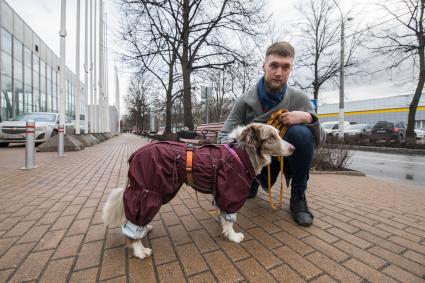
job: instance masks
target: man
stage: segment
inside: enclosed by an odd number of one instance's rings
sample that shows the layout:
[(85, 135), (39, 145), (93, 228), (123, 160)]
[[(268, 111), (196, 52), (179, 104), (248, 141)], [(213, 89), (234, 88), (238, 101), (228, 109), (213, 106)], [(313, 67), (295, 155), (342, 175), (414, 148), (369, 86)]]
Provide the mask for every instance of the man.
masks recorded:
[[(292, 69), (295, 53), (294, 49), (288, 42), (277, 42), (268, 47), (263, 65), (264, 75), (250, 90), (238, 98), (218, 137), (219, 143), (225, 143), (229, 141), (227, 137), (230, 132), (239, 125), (246, 125), (252, 122), (260, 122), (265, 123), (273, 113), (283, 108), (289, 111), (281, 115), (281, 122), (289, 128), (283, 138), (296, 147), (293, 155), (285, 158), (285, 175), (287, 183), (291, 182), (291, 190), (290, 209), (295, 222), (303, 226), (310, 226), (313, 222), (313, 216), (308, 207), (305, 193), (315, 146), (321, 146), (325, 139), (325, 135), (319, 124), (319, 120), (306, 94), (287, 85), (288, 78)], [(271, 164), (271, 185), (275, 183), (279, 174), (280, 164), (278, 158), (273, 158)], [(264, 168), (258, 178), (263, 189), (267, 190), (267, 168)], [(257, 194), (258, 183), (254, 183), (251, 188), (251, 198)]]

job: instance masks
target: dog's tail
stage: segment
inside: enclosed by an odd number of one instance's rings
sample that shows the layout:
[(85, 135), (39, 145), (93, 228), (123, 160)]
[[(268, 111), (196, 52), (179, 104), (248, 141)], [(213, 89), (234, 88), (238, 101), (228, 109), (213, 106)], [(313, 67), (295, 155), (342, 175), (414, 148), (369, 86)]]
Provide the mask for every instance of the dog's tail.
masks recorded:
[(124, 208), (123, 197), (124, 192), (128, 184), (128, 178), (125, 185), (123, 188), (119, 188), (112, 190), (103, 208), (102, 219), (105, 225), (114, 226), (119, 226), (125, 223), (126, 221)]

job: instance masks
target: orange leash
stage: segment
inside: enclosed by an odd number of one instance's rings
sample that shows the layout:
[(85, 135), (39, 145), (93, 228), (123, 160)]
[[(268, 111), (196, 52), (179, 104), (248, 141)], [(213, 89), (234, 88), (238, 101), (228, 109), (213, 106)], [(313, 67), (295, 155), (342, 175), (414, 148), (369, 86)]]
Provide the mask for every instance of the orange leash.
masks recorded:
[[(277, 129), (279, 130), (279, 135), (283, 138), (287, 130), (287, 127), (282, 124), (280, 120), (280, 115), (288, 111), (287, 109), (282, 109), (278, 111), (274, 113), (273, 113), (267, 122), (268, 125), (272, 125), (273, 126)], [(282, 206), (283, 200), (283, 187), (284, 165), (284, 160), (283, 156), (279, 156), (280, 168), (281, 181), (279, 197), (279, 208), (283, 207)], [(270, 163), (268, 166), (268, 190), (269, 200), (270, 206), (274, 209), (276, 209), (276, 206), (274, 205), (271, 191), (271, 174)]]

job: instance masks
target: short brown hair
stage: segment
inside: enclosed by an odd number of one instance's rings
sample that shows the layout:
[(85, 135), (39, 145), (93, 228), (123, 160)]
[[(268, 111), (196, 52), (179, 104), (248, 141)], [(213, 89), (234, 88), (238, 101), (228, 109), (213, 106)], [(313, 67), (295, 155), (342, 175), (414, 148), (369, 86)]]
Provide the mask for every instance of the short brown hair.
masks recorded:
[(295, 51), (293, 46), (288, 42), (282, 42), (276, 42), (269, 46), (266, 51), (266, 57), (268, 57), (270, 55), (277, 55), (283, 57), (289, 57), (293, 59), (295, 55)]

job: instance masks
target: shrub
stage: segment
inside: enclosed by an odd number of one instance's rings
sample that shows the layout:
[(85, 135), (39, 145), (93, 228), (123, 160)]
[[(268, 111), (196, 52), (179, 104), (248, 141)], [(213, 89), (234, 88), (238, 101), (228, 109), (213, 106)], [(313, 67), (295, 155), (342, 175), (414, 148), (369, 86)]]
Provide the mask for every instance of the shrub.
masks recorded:
[(350, 165), (352, 161), (353, 152), (348, 149), (348, 145), (344, 144), (330, 144), (316, 150), (312, 165), (313, 169), (318, 170), (346, 170), (348, 165)]

